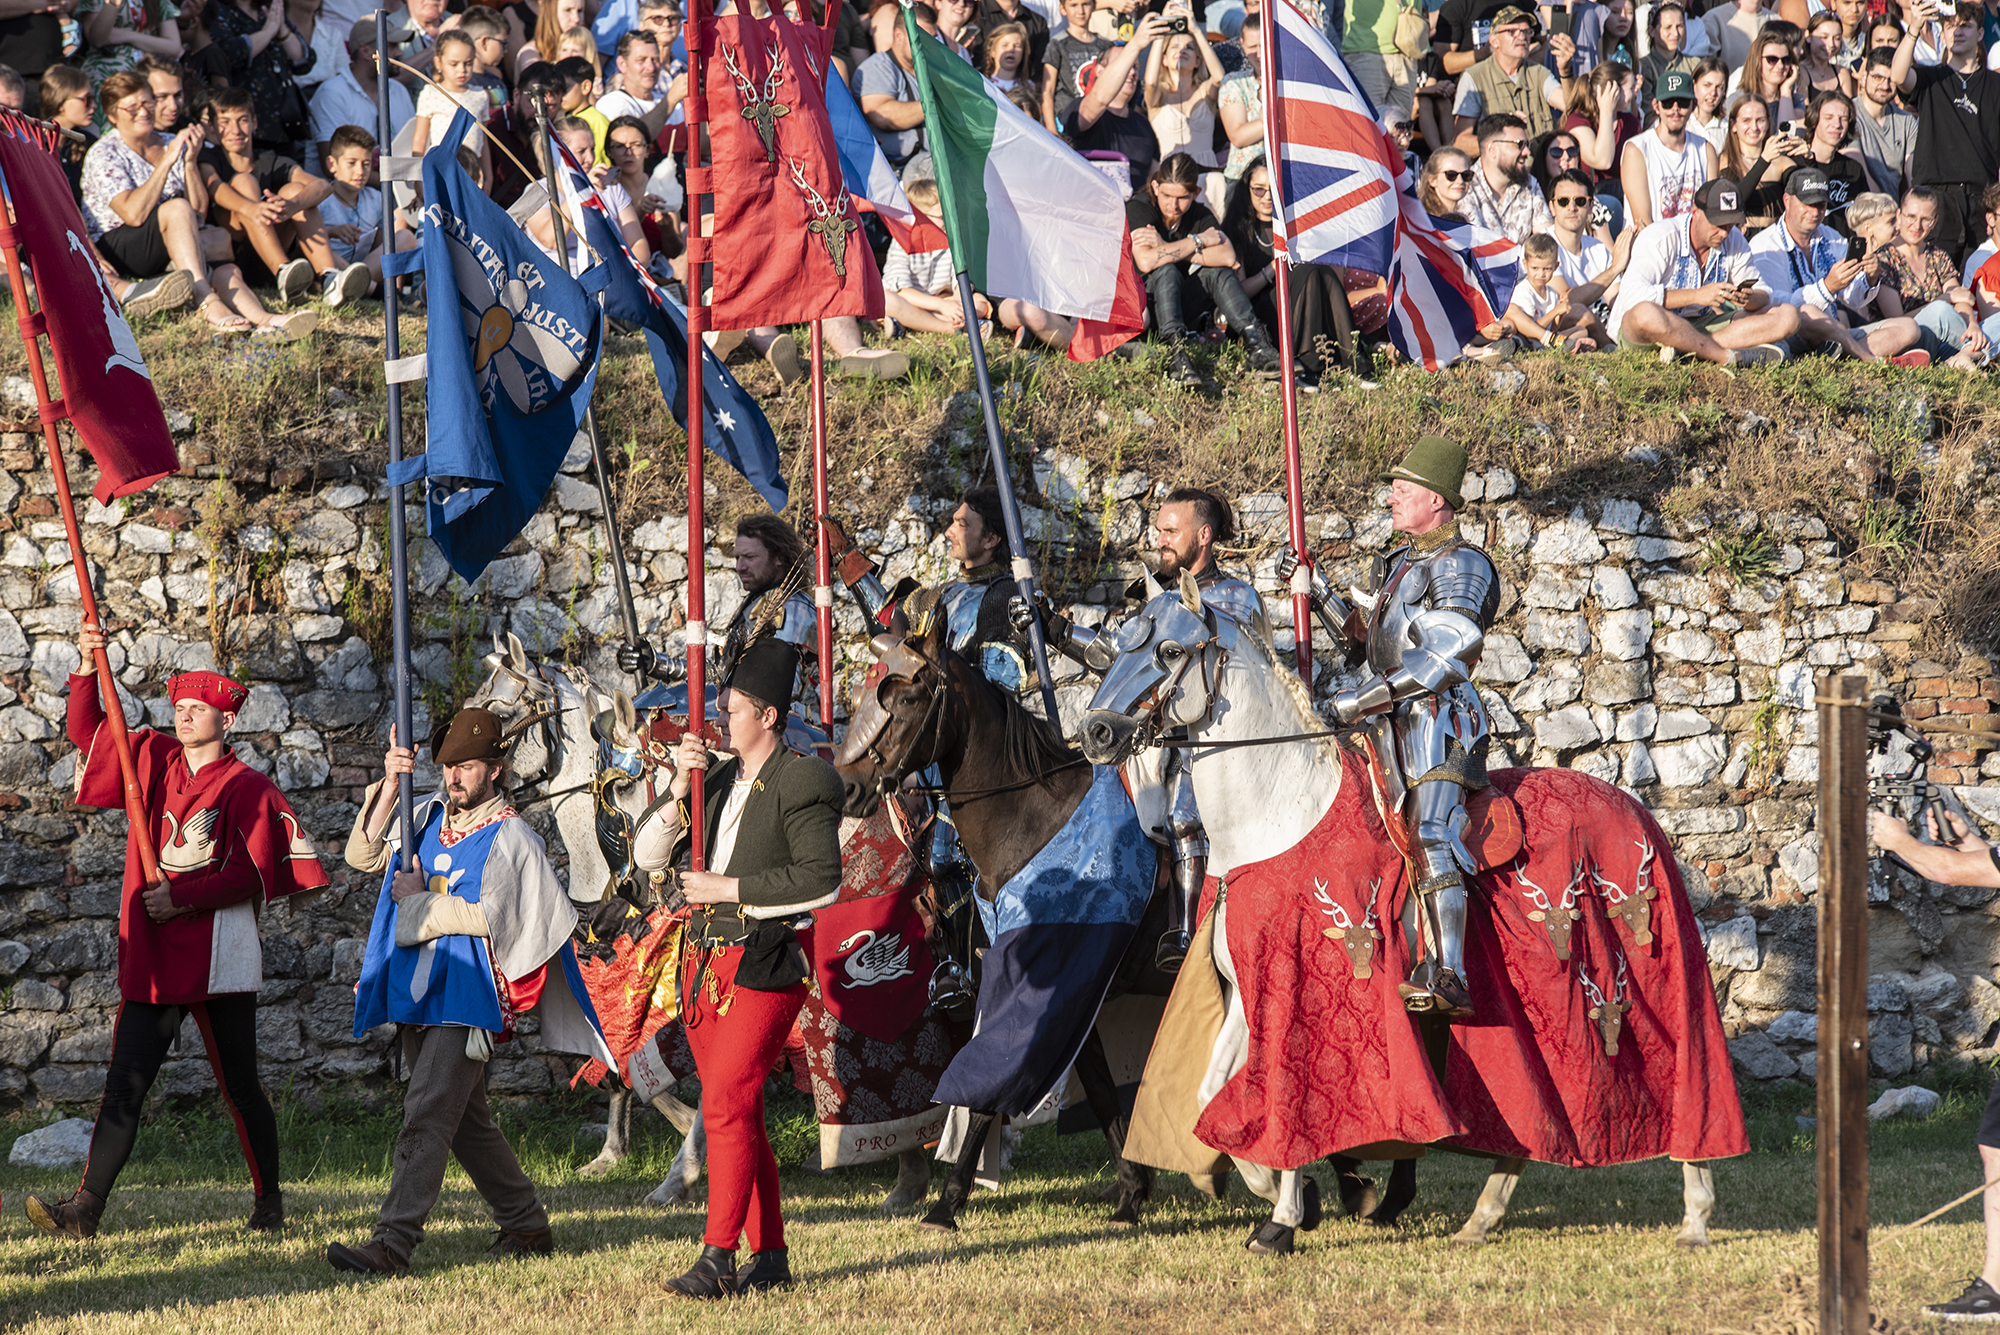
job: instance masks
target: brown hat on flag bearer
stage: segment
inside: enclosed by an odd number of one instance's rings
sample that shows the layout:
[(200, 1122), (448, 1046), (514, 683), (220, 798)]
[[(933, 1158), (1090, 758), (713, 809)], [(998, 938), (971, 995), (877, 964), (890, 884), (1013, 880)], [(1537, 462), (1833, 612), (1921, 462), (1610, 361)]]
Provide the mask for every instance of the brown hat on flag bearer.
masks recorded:
[(473, 706), (462, 709), (450, 720), (435, 727), (430, 738), (434, 762), (441, 766), (456, 765), (476, 760), (502, 762), (507, 758), (506, 739), (499, 719), (487, 709)]

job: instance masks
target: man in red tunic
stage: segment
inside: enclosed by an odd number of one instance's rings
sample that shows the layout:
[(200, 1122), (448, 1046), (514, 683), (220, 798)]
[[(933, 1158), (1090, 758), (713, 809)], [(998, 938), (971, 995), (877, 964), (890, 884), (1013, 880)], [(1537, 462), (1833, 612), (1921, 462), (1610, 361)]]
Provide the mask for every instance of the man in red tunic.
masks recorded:
[[(134, 763), (162, 878), (146, 884), (136, 844), (128, 840), (119, 931), (120, 1004), (106, 1085), (81, 1186), (63, 1201), (27, 1198), (26, 1213), (42, 1230), (84, 1240), (94, 1237), (105, 1201), (135, 1142), (142, 1104), (185, 1017), (193, 1016), (249, 1163), (256, 1200), (248, 1227), (272, 1232), (283, 1226), (275, 1117), (257, 1070), (256, 993), (262, 986), (258, 910), (268, 900), (325, 886), (328, 880), (292, 809), (269, 779), (238, 760), (224, 738), (249, 692), (218, 672), (175, 675), (167, 685), (174, 712), (174, 737), (145, 729), (131, 735)], [(81, 631), (82, 670), (69, 678), (68, 733), (78, 750), (76, 801), (85, 806), (123, 808), (123, 780), (100, 700), (94, 656), (105, 640), (95, 627)]]

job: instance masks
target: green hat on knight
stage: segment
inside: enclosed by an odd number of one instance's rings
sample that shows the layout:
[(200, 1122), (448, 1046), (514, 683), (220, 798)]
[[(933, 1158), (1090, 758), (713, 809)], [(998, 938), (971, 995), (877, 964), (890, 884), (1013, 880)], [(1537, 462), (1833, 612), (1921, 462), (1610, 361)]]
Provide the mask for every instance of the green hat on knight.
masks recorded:
[(1467, 453), (1461, 445), (1438, 436), (1426, 436), (1419, 439), (1400, 463), (1380, 474), (1379, 479), (1386, 482), (1401, 479), (1414, 482), (1435, 492), (1455, 510), (1463, 509), (1464, 501), (1460, 490), (1467, 468)]

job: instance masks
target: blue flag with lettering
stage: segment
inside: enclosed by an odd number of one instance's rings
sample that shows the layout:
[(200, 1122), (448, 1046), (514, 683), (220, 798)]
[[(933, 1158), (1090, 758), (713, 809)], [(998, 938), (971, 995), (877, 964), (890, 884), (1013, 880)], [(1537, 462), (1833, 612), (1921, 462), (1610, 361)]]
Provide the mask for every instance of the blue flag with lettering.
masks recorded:
[(601, 314), (590, 292), (603, 283), (601, 270), (575, 280), (475, 185), (458, 161), (455, 149), (473, 122), (462, 110), (422, 164), (426, 204), (421, 249), (393, 257), (384, 269), (391, 273), (414, 272), (420, 263), (427, 287), (427, 448), (389, 471), (392, 484), (424, 478), (429, 533), (453, 568), (469, 582), (517, 535), (542, 504), (589, 406), (600, 351)]
[[(645, 333), (661, 390), (677, 422), (686, 430), (689, 418), (684, 376), (688, 358), (687, 316), (685, 310), (646, 272), (624, 242), (604, 201), (563, 144), (555, 143), (567, 180), (567, 194), (579, 200), (586, 242), (606, 270), (603, 297), (605, 313), (640, 327)], [(790, 492), (774, 433), (764, 413), (710, 349), (703, 348), (703, 443), (754, 486), (775, 514), (784, 511)]]

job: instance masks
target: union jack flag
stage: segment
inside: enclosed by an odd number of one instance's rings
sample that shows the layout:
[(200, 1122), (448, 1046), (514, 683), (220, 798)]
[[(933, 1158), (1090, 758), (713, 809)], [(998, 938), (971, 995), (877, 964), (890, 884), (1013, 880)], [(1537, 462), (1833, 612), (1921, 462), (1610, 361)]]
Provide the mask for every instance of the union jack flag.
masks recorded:
[(574, 197), (585, 208), (595, 213), (606, 221), (610, 235), (618, 239), (618, 244), (633, 268), (648, 301), (657, 309), (665, 310), (669, 298), (645, 265), (640, 263), (625, 241), (617, 217), (591, 181), (586, 171), (558, 136), (549, 133), (546, 140), (560, 156), (564, 168), (563, 177), (564, 193)]
[(1480, 328), (1499, 319), (1519, 270), (1519, 248), (1507, 239), (1462, 223), (1435, 220), (1419, 205), (1408, 161), (1378, 121), (1374, 108), (1320, 28), (1288, 0), (1270, 0), (1270, 89), (1266, 98), (1267, 140), (1276, 147), (1275, 248), (1295, 263), (1325, 263), (1385, 275), (1390, 285), (1390, 339), (1405, 356), (1433, 371), (1456, 359)]

